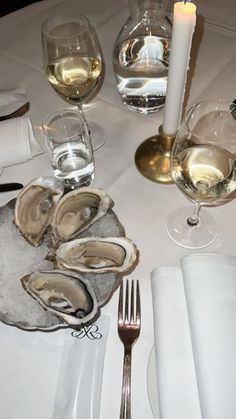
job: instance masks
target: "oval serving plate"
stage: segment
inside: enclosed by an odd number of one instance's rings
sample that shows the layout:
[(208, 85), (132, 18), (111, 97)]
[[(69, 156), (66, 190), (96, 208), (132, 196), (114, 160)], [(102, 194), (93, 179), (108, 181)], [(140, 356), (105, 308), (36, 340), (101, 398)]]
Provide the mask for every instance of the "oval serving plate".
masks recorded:
[[(44, 310), (22, 287), (20, 279), (24, 276), (34, 271), (40, 270), (53, 269), (52, 262), (45, 261), (45, 257), (49, 251), (45, 240), (43, 244), (37, 248), (30, 245), (19, 233), (13, 222), (13, 214), (15, 199), (4, 206), (0, 207), (0, 316), (0, 321), (27, 330), (55, 330), (62, 327), (70, 327), (65, 323), (61, 322), (57, 317), (48, 311)], [(97, 274), (86, 273), (82, 276), (91, 284), (100, 307), (108, 301), (119, 284), (122, 275), (113, 273)], [(100, 237), (117, 236), (125, 236), (125, 231), (113, 210), (109, 210), (106, 215), (99, 219), (78, 237), (87, 237), (96, 236)]]

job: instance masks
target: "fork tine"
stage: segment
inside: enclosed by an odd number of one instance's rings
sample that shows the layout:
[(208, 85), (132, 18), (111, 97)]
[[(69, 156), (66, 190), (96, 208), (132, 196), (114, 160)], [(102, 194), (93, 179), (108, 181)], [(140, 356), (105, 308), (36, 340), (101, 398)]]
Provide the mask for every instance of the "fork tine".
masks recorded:
[(12, 113), (12, 116), (17, 117), (22, 115), (26, 112), (28, 111), (29, 107), (29, 102), (26, 103), (19, 108), (19, 109)]
[(22, 115), (23, 111), (22, 108), (19, 110), (18, 110), (11, 114), (11, 118), (17, 117)]
[(123, 282), (122, 280), (120, 287), (119, 297), (118, 306), (118, 320), (121, 321), (122, 321), (123, 317)]
[(11, 113), (7, 115), (0, 116), (0, 121), (8, 120), (9, 119), (21, 116), (29, 110), (30, 104), (31, 103), (27, 102), (24, 104), (19, 108)]
[(125, 318), (124, 316), (125, 321), (128, 321), (129, 317), (129, 283), (127, 279), (126, 283), (126, 287), (125, 302)]
[(132, 323), (134, 320), (134, 282), (132, 279), (131, 286), (131, 302), (130, 315), (130, 319)]
[(136, 321), (139, 322), (140, 322), (141, 316), (141, 308), (140, 299), (140, 295), (139, 280), (137, 280), (136, 287)]

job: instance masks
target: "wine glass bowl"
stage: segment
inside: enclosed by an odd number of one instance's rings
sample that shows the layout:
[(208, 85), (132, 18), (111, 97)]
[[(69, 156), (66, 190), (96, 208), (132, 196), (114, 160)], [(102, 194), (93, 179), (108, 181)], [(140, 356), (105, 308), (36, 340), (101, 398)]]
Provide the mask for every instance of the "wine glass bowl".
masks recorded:
[[(87, 17), (77, 14), (65, 13), (63, 14), (54, 16), (49, 18), (43, 23), (41, 32), (42, 37), (43, 64), (45, 73), (50, 84), (57, 93), (65, 100), (73, 105), (76, 105), (85, 119), (83, 112), (82, 105), (96, 93), (102, 79), (103, 65), (100, 48), (96, 34)], [(104, 144), (104, 137), (99, 139), (100, 144), (92, 144), (95, 150)], [(90, 128), (90, 134), (93, 143), (93, 133)]]
[(167, 223), (167, 231), (169, 236), (178, 244), (184, 247), (195, 249), (205, 247), (212, 243), (217, 236), (217, 228), (215, 220), (208, 212), (200, 210), (201, 206), (217, 205), (236, 189), (236, 165), (235, 161), (236, 143), (236, 122), (234, 115), (236, 105), (220, 99), (201, 102), (192, 106), (189, 110), (178, 132), (173, 146), (171, 160), (171, 171), (174, 182), (183, 194), (191, 201), (195, 203), (195, 209), (192, 215), (189, 208), (177, 210), (168, 216)]

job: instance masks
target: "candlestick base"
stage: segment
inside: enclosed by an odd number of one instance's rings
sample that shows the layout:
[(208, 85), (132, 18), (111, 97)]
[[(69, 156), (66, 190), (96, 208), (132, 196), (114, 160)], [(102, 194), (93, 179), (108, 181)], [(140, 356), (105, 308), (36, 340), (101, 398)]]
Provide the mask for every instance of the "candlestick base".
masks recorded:
[(174, 142), (175, 136), (169, 136), (163, 133), (162, 128), (160, 125), (158, 134), (147, 139), (142, 143), (140, 145), (136, 151), (135, 156), (135, 163), (137, 168), (142, 175), (153, 182), (169, 184), (174, 183), (171, 174), (170, 160), (171, 154), (171, 150)]

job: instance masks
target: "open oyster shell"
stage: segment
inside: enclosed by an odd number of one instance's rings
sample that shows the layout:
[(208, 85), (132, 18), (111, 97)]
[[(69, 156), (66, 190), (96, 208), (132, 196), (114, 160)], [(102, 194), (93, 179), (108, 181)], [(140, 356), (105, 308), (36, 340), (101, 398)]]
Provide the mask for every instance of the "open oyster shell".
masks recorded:
[(82, 277), (75, 273), (64, 271), (50, 270), (52, 271), (35, 272), (25, 276), (21, 280), (24, 289), (34, 298), (47, 310), (52, 312), (63, 321), (71, 326), (75, 326), (77, 327), (88, 322), (93, 319), (98, 312), (98, 306), (95, 295), (92, 289), (86, 281)]
[(104, 238), (98, 237), (89, 237), (74, 240), (60, 245), (55, 254), (55, 258), (56, 266), (63, 269), (68, 269), (81, 272), (91, 272), (98, 273), (115, 272), (125, 274), (131, 273), (138, 261), (138, 250), (135, 244), (129, 239), (125, 237), (108, 237)]
[(108, 209), (113, 207), (114, 204), (111, 198), (101, 189), (89, 188), (80, 188), (82, 189), (75, 190), (68, 193), (62, 198), (55, 209), (51, 224), (53, 236), (60, 241), (63, 242), (73, 239), (80, 233), (89, 227), (93, 223), (100, 218), (105, 215)]
[(14, 221), (20, 232), (28, 242), (35, 246), (40, 246), (51, 220), (57, 204), (64, 191), (64, 186), (61, 181), (53, 177), (39, 177), (33, 180), (22, 189), (17, 198), (14, 213)]

